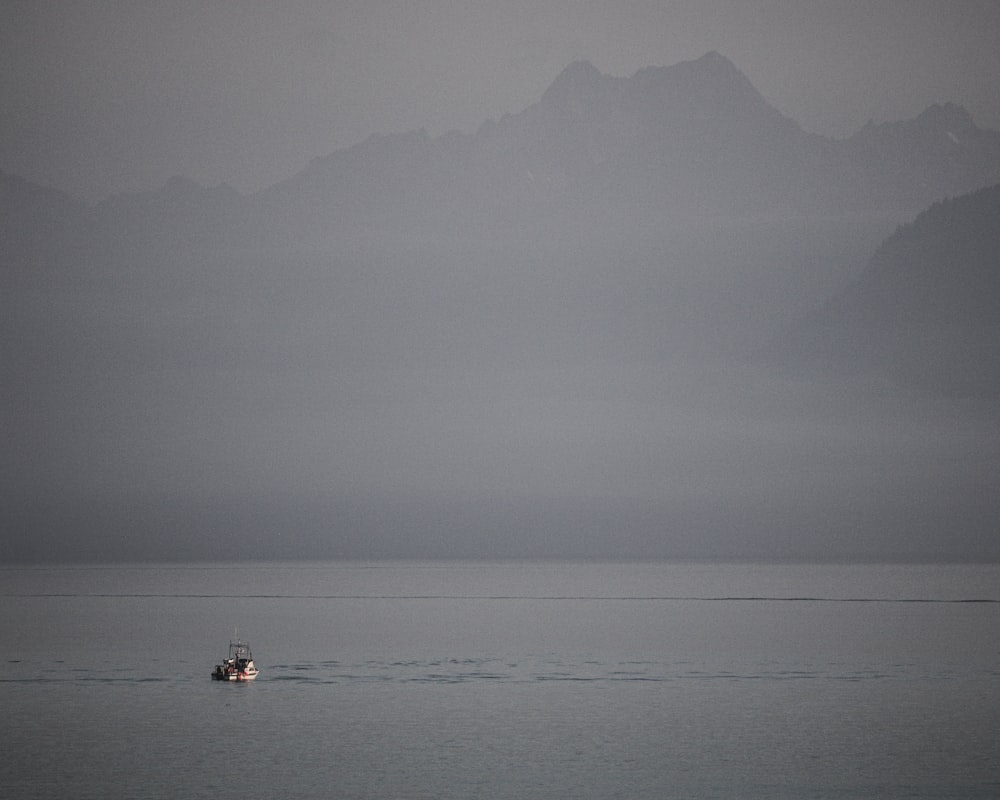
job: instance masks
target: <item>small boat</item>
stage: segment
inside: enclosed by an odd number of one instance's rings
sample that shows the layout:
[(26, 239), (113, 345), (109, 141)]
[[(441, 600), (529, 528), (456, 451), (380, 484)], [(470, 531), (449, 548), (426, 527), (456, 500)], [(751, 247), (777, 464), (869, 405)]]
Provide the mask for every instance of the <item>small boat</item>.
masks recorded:
[(249, 681), (255, 679), (259, 673), (254, 663), (249, 643), (238, 640), (229, 642), (229, 656), (222, 663), (217, 665), (211, 675), (213, 680), (232, 681)]

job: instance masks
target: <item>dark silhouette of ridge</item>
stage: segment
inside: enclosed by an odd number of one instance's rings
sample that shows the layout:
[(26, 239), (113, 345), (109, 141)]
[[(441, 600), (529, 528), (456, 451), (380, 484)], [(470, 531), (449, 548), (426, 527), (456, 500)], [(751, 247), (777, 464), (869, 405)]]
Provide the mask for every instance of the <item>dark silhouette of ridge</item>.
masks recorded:
[(844, 374), (865, 372), (883, 374), (910, 385), (950, 394), (1000, 396), (1000, 314), (1000, 185), (934, 204), (896, 232), (883, 243), (858, 279), (814, 314), (793, 327), (773, 344), (771, 355), (782, 362), (801, 368)]
[(942, 105), (933, 105), (911, 120), (867, 125), (843, 143), (848, 158), (862, 173), (858, 188), (859, 196), (866, 202), (893, 202), (904, 208), (922, 207), (938, 200), (959, 195), (997, 182), (998, 133), (977, 128), (967, 110), (949, 103)]
[(603, 74), (587, 60), (572, 63), (562, 71), (543, 94), (540, 101), (543, 106), (566, 108), (572, 104), (581, 105), (590, 105), (599, 94), (613, 89), (618, 82), (615, 78)]
[(669, 214), (792, 214), (862, 212), (914, 213), (935, 200), (1000, 182), (1000, 133), (976, 128), (968, 114), (956, 106), (932, 107), (913, 120), (868, 127), (843, 142), (808, 133), (767, 103), (749, 80), (726, 57), (714, 52), (668, 67), (648, 67), (625, 79), (605, 75), (585, 60), (566, 67), (532, 107), (483, 124), (476, 133), (430, 137), (423, 131), (377, 137), (313, 161), (300, 173), (259, 194), (255, 201), (273, 218), (295, 220), (300, 235), (312, 224), (415, 229), (434, 223), (466, 229), (471, 222), (484, 231), (495, 225), (507, 236), (511, 225), (528, 225), (542, 214), (557, 224), (578, 218), (588, 228), (617, 218), (653, 222)]

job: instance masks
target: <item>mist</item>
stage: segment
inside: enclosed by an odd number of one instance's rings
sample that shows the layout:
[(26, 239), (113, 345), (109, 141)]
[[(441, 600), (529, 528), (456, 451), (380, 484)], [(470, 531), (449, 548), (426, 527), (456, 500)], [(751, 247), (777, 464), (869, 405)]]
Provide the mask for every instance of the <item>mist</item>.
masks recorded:
[[(767, 100), (725, 54), (712, 53), (619, 78), (578, 60), (507, 116), (486, 114), (468, 133), (386, 132), (317, 157), (252, 192), (186, 178), (89, 202), (16, 176), (18, 160), (4, 162), (4, 424), (9, 440), (2, 462), (4, 561), (387, 558), (517, 558), (996, 559), (1000, 438), (997, 397), (948, 378), (916, 386), (888, 361), (844, 371), (819, 351), (803, 349), (791, 360), (774, 343), (800, 337), (821, 317), (833, 343), (851, 323), (831, 315), (840, 296), (857, 296), (885, 243), (936, 203), (1000, 183), (1000, 136), (955, 105), (934, 105), (910, 119), (865, 127), (844, 140), (810, 133)], [(917, 290), (909, 302), (920, 329), (892, 329), (907, 342), (941, 344), (934, 306)], [(899, 280), (865, 296), (873, 316), (890, 320), (897, 288), (911, 279), (902, 263)], [(989, 205), (974, 252), (988, 261), (998, 249)], [(944, 281), (964, 285), (975, 276), (968, 254), (948, 260)], [(996, 325), (980, 313), (973, 337), (989, 342)], [(99, 196), (120, 179), (108, 175), (82, 195)], [(910, 361), (937, 363), (913, 344)]]
[(127, 289), (119, 283), (88, 291), (81, 305), (50, 289), (16, 313), (35, 322), (13, 396), (6, 476), (8, 556), (17, 560), (74, 559), (485, 557), (969, 558), (992, 555), (998, 444), (997, 405), (988, 399), (928, 396), (878, 376), (827, 377), (784, 371), (756, 355), (789, 316), (788, 297), (802, 295), (795, 309), (814, 303), (826, 281), (755, 295), (740, 281), (725, 289), (732, 263), (699, 262), (672, 270), (618, 262), (610, 254), (548, 253), (543, 264), (512, 247), (491, 255), (469, 252), (452, 261), (415, 250), (376, 257), (371, 249), (331, 266), (306, 258), (242, 259), (206, 284), (202, 273)]

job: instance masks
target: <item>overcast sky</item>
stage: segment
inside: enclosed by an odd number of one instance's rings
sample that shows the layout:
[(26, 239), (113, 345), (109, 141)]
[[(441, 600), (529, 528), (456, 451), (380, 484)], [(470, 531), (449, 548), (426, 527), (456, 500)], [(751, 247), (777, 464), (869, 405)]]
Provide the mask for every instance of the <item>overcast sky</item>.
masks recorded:
[(251, 0), (0, 0), (0, 168), (94, 201), (116, 191), (155, 189), (177, 174), (210, 186), (224, 181), (242, 190), (256, 190), (295, 173), (311, 159), (377, 134), (425, 127), (433, 135), (453, 129), (472, 132), (486, 119), (517, 112), (536, 101), (559, 72), (575, 59), (588, 59), (604, 72), (626, 77), (645, 65), (669, 65), (717, 50), (735, 63), (771, 103), (810, 131), (844, 137), (866, 123), (913, 117), (931, 103), (951, 101), (966, 106), (980, 126), (1000, 129), (1000, 4), (993, 0), (613, 0), (284, 0), (280, 3)]

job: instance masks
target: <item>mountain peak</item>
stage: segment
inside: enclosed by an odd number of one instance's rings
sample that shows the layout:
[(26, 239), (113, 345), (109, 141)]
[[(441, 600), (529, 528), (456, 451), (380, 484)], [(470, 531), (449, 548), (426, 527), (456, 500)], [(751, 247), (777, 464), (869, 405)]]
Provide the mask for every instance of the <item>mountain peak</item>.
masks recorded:
[(568, 65), (556, 78), (550, 88), (558, 91), (561, 86), (583, 86), (595, 84), (605, 76), (588, 60), (577, 60)]
[(858, 141), (865, 141), (899, 131), (918, 131), (938, 133), (954, 133), (975, 129), (976, 125), (970, 113), (961, 106), (949, 102), (942, 104), (932, 104), (914, 118), (905, 120), (879, 123), (875, 123), (871, 120), (851, 138)]
[(732, 61), (718, 52), (713, 50), (689, 63), (707, 69), (717, 72), (729, 72), (735, 74), (742, 74)]
[(649, 66), (641, 69), (636, 73), (636, 77), (644, 76), (649, 79), (665, 75), (676, 77), (705, 76), (710, 76), (716, 79), (723, 78), (749, 82), (740, 70), (727, 58), (716, 51), (711, 51), (696, 59), (679, 62), (669, 66)]
[(544, 93), (541, 99), (541, 104), (563, 107), (570, 103), (576, 103), (593, 97), (610, 82), (616, 80), (600, 72), (593, 64), (585, 60), (579, 60), (572, 63), (562, 71)]
[(671, 106), (708, 102), (731, 108), (766, 105), (766, 102), (749, 80), (730, 60), (716, 51), (711, 51), (697, 59), (668, 66), (653, 66), (640, 69), (630, 78), (619, 78), (603, 74), (589, 60), (574, 61), (560, 73), (542, 96), (540, 105), (579, 118), (588, 116), (611, 91), (620, 90), (648, 109), (664, 109)]
[(950, 130), (966, 130), (975, 126), (972, 118), (968, 111), (962, 107), (953, 103), (935, 104), (927, 108), (917, 116), (915, 122), (935, 129)]
[(632, 80), (635, 85), (656, 93), (679, 91), (685, 94), (694, 93), (720, 100), (727, 97), (729, 101), (764, 103), (764, 99), (746, 76), (726, 57), (715, 51), (711, 51), (697, 59), (680, 62), (671, 66), (647, 67), (637, 71)]

